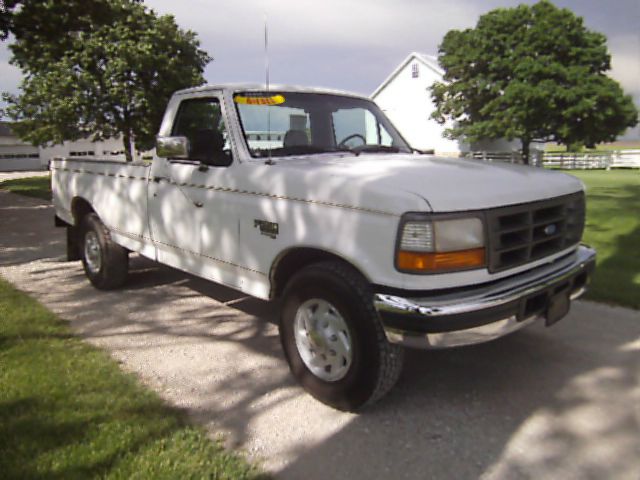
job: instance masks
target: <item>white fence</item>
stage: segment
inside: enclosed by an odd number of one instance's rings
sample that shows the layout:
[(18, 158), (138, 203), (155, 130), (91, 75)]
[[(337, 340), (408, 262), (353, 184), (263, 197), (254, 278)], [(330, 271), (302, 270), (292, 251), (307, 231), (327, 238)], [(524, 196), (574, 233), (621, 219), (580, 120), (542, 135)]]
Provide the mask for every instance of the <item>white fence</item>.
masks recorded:
[(568, 169), (599, 169), (622, 168), (640, 168), (640, 150), (625, 150), (621, 151), (608, 151), (589, 153), (545, 153), (543, 156), (543, 165), (546, 167)]
[[(542, 166), (548, 168), (571, 169), (599, 169), (622, 168), (640, 168), (640, 150), (624, 150), (620, 151), (610, 151), (579, 153), (545, 153), (538, 151), (533, 151), (530, 156), (530, 164), (534, 166)], [(519, 152), (471, 152), (465, 156), (469, 158), (479, 159), (487, 161), (498, 161), (512, 163), (522, 163), (522, 159)]]
[[(487, 161), (491, 162), (495, 161), (519, 164), (523, 163), (521, 154), (517, 151), (505, 152), (497, 152), (477, 151), (475, 152), (470, 152), (463, 154), (464, 157)], [(530, 153), (530, 165), (535, 166), (541, 166), (542, 152), (535, 150)]]

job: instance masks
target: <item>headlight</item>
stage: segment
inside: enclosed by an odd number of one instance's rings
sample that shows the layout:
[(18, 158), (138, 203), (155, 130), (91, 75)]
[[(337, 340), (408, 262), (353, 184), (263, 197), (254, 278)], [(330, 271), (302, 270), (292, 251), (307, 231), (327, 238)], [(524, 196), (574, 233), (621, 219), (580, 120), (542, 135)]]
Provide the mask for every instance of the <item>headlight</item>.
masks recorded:
[(406, 214), (401, 223), (396, 258), (396, 268), (401, 271), (409, 273), (425, 273), (471, 269), (485, 267), (485, 239), (482, 219), (477, 217), (439, 219), (430, 219), (420, 214)]

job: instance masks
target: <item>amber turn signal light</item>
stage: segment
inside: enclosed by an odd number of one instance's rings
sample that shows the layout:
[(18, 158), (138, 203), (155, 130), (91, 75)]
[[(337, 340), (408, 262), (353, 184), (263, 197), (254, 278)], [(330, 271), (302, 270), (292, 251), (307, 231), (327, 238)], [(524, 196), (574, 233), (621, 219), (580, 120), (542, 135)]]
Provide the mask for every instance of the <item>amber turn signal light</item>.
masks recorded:
[(406, 271), (428, 272), (435, 271), (464, 269), (481, 267), (485, 265), (485, 248), (474, 249), (450, 252), (421, 252), (399, 251), (397, 257), (397, 266), (399, 270)]

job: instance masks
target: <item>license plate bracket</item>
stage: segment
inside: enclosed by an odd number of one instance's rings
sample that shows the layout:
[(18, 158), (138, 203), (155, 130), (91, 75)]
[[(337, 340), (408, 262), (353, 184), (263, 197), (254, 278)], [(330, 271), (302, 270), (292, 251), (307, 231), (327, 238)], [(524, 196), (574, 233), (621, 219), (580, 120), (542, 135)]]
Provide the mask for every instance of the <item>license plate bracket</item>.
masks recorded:
[(546, 327), (554, 324), (560, 320), (568, 314), (570, 307), (570, 302), (568, 290), (564, 290), (554, 294), (550, 297), (545, 315), (546, 321)]

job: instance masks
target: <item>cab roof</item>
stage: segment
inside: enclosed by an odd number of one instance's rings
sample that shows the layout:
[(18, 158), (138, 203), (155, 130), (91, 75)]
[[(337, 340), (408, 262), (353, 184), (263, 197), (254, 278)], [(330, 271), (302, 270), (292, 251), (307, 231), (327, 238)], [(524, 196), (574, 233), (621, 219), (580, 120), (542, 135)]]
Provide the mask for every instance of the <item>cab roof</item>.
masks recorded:
[[(211, 91), (218, 91), (223, 90), (232, 93), (242, 91), (257, 91), (263, 92), (268, 89), (265, 84), (245, 83), (225, 83), (221, 84), (204, 85), (177, 91), (174, 95), (181, 95)], [(341, 90), (316, 87), (310, 87), (291, 85), (274, 84), (269, 86), (269, 91), (278, 92), (292, 92), (326, 94), (340, 95), (366, 99), (370, 99), (363, 95)]]

